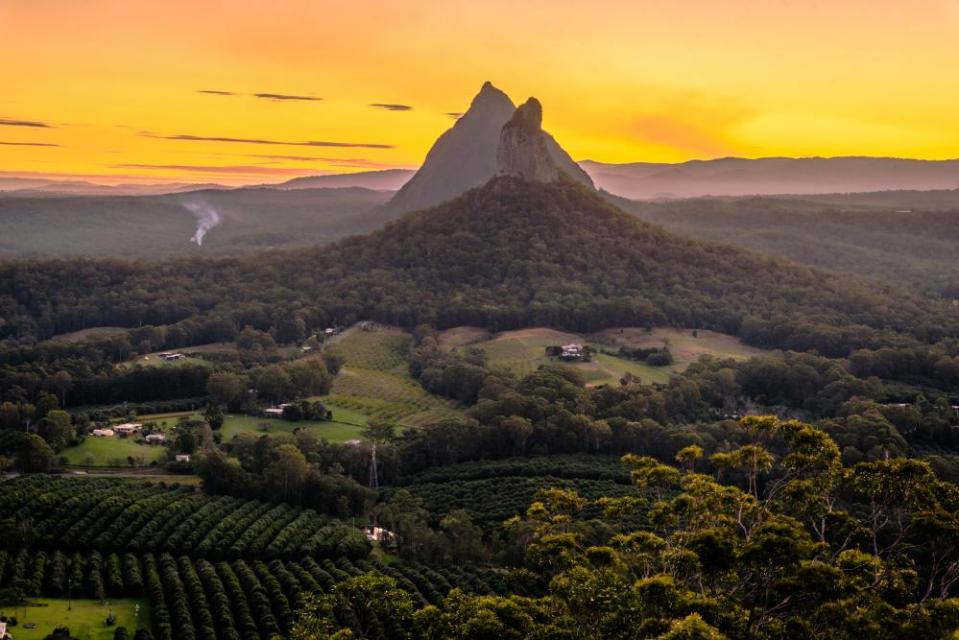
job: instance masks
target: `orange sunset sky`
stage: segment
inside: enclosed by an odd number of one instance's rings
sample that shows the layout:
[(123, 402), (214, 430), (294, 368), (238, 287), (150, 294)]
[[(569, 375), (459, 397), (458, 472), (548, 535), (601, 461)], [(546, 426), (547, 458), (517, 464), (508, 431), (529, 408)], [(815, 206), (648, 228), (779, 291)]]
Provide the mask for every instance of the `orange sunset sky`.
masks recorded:
[(276, 182), (300, 175), (417, 166), (434, 139), (454, 122), (448, 114), (464, 110), (484, 80), (491, 80), (518, 102), (533, 94), (545, 104), (545, 126), (575, 158), (610, 162), (687, 160), (729, 156), (877, 155), (937, 159), (959, 157), (959, 0), (447, 0), (339, 1), (313, 0), (0, 0), (0, 176), (72, 176), (105, 182), (132, 181)]

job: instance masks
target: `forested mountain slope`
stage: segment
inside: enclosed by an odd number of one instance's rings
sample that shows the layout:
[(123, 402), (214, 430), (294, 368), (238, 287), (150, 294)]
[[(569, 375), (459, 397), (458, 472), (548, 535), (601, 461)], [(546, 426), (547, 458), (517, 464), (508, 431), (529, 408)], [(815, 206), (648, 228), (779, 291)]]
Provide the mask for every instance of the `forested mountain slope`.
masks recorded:
[(330, 247), (267, 253), (246, 258), (149, 262), (73, 260), (7, 263), (0, 268), (1, 337), (39, 338), (92, 326), (166, 325), (191, 320), (188, 330), (213, 319), (240, 328), (258, 318), (279, 318), (294, 311), (306, 315), (311, 326), (369, 318), (407, 327), (429, 322), (440, 328), (463, 325), (486, 326), (496, 330), (544, 325), (584, 332), (611, 326), (666, 325), (714, 329), (738, 335), (751, 344), (843, 355), (858, 347), (914, 341), (934, 341), (959, 334), (959, 318), (952, 307), (893, 288), (868, 287), (743, 251), (681, 238), (627, 215), (570, 180), (545, 185), (504, 176), (439, 207), (410, 215), (368, 236), (352, 238)]
[(721, 198), (703, 198), (678, 201), (634, 202), (613, 198), (614, 203), (646, 220), (663, 226), (670, 231), (701, 240), (724, 242), (816, 267), (881, 279), (933, 294), (959, 298), (959, 191), (918, 192), (905, 191), (862, 194), (837, 194), (830, 196)]
[[(394, 217), (378, 207), (390, 197), (388, 193), (359, 188), (335, 188), (282, 190), (262, 189), (209, 190), (158, 196), (101, 196), (14, 194), (0, 194), (0, 257), (7, 258), (34, 256), (51, 257), (91, 256), (142, 257), (236, 255), (274, 247), (299, 247), (330, 243), (349, 235), (377, 230)], [(208, 227), (201, 247), (190, 240), (204, 218)]]

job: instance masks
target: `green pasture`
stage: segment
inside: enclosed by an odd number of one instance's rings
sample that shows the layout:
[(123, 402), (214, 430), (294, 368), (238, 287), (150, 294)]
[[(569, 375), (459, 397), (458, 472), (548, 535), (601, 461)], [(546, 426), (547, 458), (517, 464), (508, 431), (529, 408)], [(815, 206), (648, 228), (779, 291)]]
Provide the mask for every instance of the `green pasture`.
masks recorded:
[[(55, 627), (64, 626), (69, 628), (72, 636), (80, 640), (112, 640), (116, 627), (122, 626), (126, 627), (131, 638), (137, 628), (148, 628), (150, 624), (150, 612), (147, 600), (126, 599), (108, 600), (101, 604), (98, 600), (75, 599), (68, 605), (68, 599), (31, 599), (29, 605), (20, 607), (5, 607), (0, 609), (4, 615), (18, 617), (18, 625), (8, 629), (8, 633), (16, 640), (41, 640), (51, 633)], [(116, 624), (111, 627), (106, 626), (105, 621), (111, 610), (116, 617)], [(140, 604), (139, 615), (136, 614), (136, 604)], [(25, 627), (31, 624), (36, 626), (29, 629)]]

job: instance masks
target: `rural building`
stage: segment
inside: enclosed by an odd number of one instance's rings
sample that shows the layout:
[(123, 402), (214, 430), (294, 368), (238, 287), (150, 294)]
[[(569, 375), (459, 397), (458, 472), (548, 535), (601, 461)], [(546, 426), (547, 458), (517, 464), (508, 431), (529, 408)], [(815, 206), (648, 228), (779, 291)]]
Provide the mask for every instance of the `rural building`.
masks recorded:
[(166, 361), (173, 361), (183, 359), (186, 357), (184, 354), (176, 352), (164, 352), (159, 354), (160, 358)]
[(569, 361), (574, 360), (580, 360), (584, 358), (584, 353), (582, 345), (577, 343), (573, 343), (562, 346), (560, 355), (561, 359)]
[(145, 440), (147, 444), (160, 444), (166, 442), (166, 436), (162, 434), (156, 433), (151, 433), (146, 436)]
[(269, 417), (282, 417), (285, 408), (291, 406), (291, 403), (284, 403), (274, 407), (270, 407), (263, 410), (264, 414)]
[(331, 337), (337, 334), (337, 330), (333, 327), (329, 327), (324, 330), (324, 335), (327, 337)]
[(959, 405), (952, 405), (952, 409), (956, 415), (958, 418), (959, 416)]
[(177, 454), (175, 457), (175, 461), (178, 462), (189, 463), (190, 461), (190, 455), (188, 454)]
[(104, 429), (93, 429), (91, 433), (94, 437), (112, 437), (116, 434), (113, 429), (106, 428)]
[(140, 432), (142, 429), (142, 423), (124, 423), (111, 427), (115, 432), (119, 434), (130, 434)]
[(393, 543), (395, 539), (395, 534), (389, 530), (373, 525), (369, 525), (362, 528), (368, 540), (383, 543)]

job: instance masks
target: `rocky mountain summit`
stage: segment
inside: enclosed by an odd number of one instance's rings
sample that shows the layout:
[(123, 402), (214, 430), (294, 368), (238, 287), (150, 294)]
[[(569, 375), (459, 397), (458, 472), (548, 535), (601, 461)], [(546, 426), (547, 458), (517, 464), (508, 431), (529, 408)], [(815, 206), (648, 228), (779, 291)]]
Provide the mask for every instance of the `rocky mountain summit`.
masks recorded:
[(497, 153), (497, 174), (518, 177), (537, 182), (555, 182), (565, 175), (589, 187), (593, 187), (591, 179), (570, 157), (550, 135), (542, 130), (542, 104), (535, 98), (529, 98), (527, 102), (520, 106), (501, 131)]
[(496, 174), (496, 154), (501, 129), (515, 111), (515, 106), (508, 96), (487, 81), (473, 100), (468, 110), (456, 121), (455, 125), (440, 136), (429, 151), (420, 169), (397, 193), (387, 206), (390, 211), (398, 213), (425, 208), (451, 199), (470, 189), (483, 185)]
[(470, 107), (454, 126), (440, 136), (429, 151), (421, 168), (386, 206), (390, 212), (399, 213), (425, 208), (447, 201), (469, 190), (484, 185), (496, 175), (511, 175), (542, 182), (554, 182), (562, 173), (589, 187), (593, 186), (589, 177), (542, 127), (542, 105), (533, 97), (518, 109), (504, 92), (486, 82), (471, 103)]

